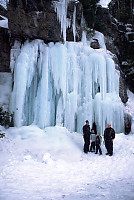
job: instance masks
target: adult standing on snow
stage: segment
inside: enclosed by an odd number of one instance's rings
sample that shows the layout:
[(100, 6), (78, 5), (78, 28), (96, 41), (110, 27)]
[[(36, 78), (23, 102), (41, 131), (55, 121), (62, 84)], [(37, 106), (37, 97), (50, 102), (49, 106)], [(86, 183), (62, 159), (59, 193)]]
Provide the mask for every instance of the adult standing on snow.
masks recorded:
[(112, 156), (113, 154), (113, 141), (115, 137), (115, 132), (113, 128), (111, 128), (111, 124), (108, 124), (108, 127), (105, 129), (104, 134), (105, 146), (107, 150), (106, 156), (107, 155)]
[(86, 120), (86, 123), (83, 127), (83, 131), (84, 145), (84, 152), (87, 153), (89, 152), (90, 138), (90, 127), (89, 122), (90, 121)]

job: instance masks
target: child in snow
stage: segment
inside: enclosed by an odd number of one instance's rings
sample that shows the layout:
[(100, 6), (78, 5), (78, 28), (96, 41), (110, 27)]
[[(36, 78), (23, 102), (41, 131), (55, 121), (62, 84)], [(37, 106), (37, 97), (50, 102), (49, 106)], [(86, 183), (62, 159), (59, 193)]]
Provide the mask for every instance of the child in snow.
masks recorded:
[[(91, 130), (90, 141), (91, 143), (90, 152), (95, 152), (95, 147), (96, 135), (94, 131), (94, 129)], [(92, 149), (93, 149), (93, 150), (92, 151)]]
[(98, 152), (98, 149), (101, 156), (102, 155), (102, 151), (100, 145), (101, 147), (101, 139), (102, 139), (99, 132), (97, 132), (96, 140), (95, 145), (96, 143), (96, 153), (95, 154), (99, 153)]

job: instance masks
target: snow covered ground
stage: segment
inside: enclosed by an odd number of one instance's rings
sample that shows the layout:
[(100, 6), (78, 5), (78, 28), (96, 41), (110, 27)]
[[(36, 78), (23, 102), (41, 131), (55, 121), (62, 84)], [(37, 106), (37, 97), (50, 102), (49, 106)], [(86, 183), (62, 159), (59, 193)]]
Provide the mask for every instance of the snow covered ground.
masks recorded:
[(0, 200), (52, 200), (54, 199), (59, 200), (63, 199), (68, 200), (81, 200), (79, 199), (88, 200), (119, 200), (134, 200), (134, 134), (127, 135), (121, 134), (116, 135), (116, 138), (114, 142), (114, 155), (111, 157), (105, 155), (106, 151), (103, 144), (102, 147), (103, 155), (101, 156), (90, 153), (86, 155), (82, 152), (83, 144), (83, 139), (81, 134), (68, 132), (64, 127), (49, 127), (43, 130), (42, 130), (35, 126), (28, 126), (30, 127), (12, 128), (5, 130), (0, 126), (0, 130), (6, 133), (6, 138), (0, 140)]

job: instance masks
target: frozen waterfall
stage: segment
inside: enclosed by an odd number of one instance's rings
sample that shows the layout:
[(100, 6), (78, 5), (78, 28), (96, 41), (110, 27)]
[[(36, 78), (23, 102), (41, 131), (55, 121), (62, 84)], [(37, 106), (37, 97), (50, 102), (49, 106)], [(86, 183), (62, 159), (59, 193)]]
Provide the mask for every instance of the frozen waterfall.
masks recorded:
[(27, 42), (22, 46), (19, 54), (12, 54), (11, 63), (12, 70), (14, 74), (14, 82), (11, 100), (11, 111), (14, 112), (15, 122), (16, 126), (35, 124), (42, 128), (56, 125), (64, 126), (71, 131), (81, 132), (82, 127), (86, 119), (88, 119), (91, 125), (95, 120), (98, 130), (103, 134), (104, 129), (110, 122), (117, 132), (122, 132), (124, 124), (123, 115), (123, 107), (119, 97), (119, 77), (118, 73), (115, 69), (115, 64), (108, 54), (102, 51), (92, 49), (87, 43), (79, 42), (66, 42), (65, 44), (59, 43), (49, 43), (47, 46), (42, 40), (35, 40), (31, 42)]

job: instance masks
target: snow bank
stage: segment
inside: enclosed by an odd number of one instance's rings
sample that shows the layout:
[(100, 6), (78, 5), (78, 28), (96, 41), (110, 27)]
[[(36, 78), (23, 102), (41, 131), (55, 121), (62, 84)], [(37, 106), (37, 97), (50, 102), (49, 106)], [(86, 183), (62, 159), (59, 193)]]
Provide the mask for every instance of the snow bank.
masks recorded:
[(109, 3), (112, 1), (110, 0), (100, 0), (100, 2), (98, 4), (105, 8), (107, 8)]
[(102, 147), (103, 155), (101, 156), (90, 153), (86, 155), (82, 153), (83, 145), (83, 139), (81, 135), (77, 133), (70, 133), (65, 128), (57, 127), (49, 127), (43, 130), (42, 130), (35, 126), (28, 126), (30, 127), (12, 128), (5, 130), (1, 127), (6, 133), (6, 138), (1, 140), (0, 141), (0, 163), (1, 161), (0, 170), (0, 199), (5, 200), (15, 200), (13, 199), (22, 200), (52, 200), (56, 199), (59, 200), (63, 199), (68, 200), (74, 199), (78, 200), (82, 199), (87, 200), (91, 200), (98, 199), (102, 200), (106, 199), (111, 200), (120, 200), (118, 199), (126, 200), (126, 198), (129, 200), (133, 199), (134, 195), (133, 186), (134, 188), (134, 175), (133, 171), (134, 161), (134, 147), (133, 143), (134, 139), (134, 135), (131, 134), (126, 136), (123, 134), (117, 134), (114, 143), (114, 155), (111, 157), (105, 155), (106, 151), (102, 143)]
[[(19, 148), (21, 152), (23, 150), (22, 154), (24, 153), (27, 148), (28, 148), (31, 153), (35, 156), (37, 154), (39, 159), (39, 156), (42, 161), (43, 161), (43, 156), (47, 153), (49, 153), (52, 159), (52, 160), (56, 160), (61, 159), (75, 161), (77, 160), (77, 155), (79, 155), (81, 150), (80, 149), (77, 144), (73, 141), (71, 133), (65, 128), (61, 127), (48, 127), (43, 130), (39, 128), (36, 126), (30, 125), (32, 126), (26, 126), (19, 128), (10, 128), (8, 131), (8, 136), (12, 141), (12, 139), (16, 141), (16, 148), (18, 149), (16, 153), (18, 154)], [(77, 137), (82, 137), (79, 133)], [(76, 133), (73, 134), (76, 135)]]
[(8, 110), (10, 97), (11, 93), (12, 78), (12, 74), (10, 73), (4, 73), (0, 72), (0, 107), (3, 107), (4, 110)]

